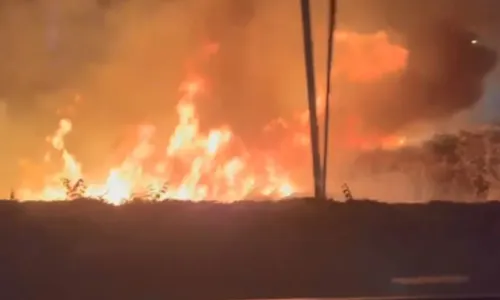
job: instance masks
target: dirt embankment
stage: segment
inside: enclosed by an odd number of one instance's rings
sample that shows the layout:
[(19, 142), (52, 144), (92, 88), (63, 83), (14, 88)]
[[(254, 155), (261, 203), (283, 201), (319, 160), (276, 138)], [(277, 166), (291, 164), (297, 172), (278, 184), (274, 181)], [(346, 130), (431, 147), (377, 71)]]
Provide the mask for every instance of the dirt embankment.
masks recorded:
[[(245, 202), (230, 204), (169, 202), (155, 203), (134, 203), (116, 207), (93, 201), (79, 200), (72, 202), (45, 203), (41, 202), (20, 203), (9, 201), (0, 202), (0, 297), (14, 299), (215, 299), (274, 297), (358, 296), (451, 293), (494, 292), (500, 290), (500, 203), (462, 204), (438, 202), (429, 204), (393, 205), (364, 201), (345, 203), (317, 203), (305, 200), (293, 200), (276, 203), (262, 202)], [(437, 280), (432, 276), (445, 276)]]

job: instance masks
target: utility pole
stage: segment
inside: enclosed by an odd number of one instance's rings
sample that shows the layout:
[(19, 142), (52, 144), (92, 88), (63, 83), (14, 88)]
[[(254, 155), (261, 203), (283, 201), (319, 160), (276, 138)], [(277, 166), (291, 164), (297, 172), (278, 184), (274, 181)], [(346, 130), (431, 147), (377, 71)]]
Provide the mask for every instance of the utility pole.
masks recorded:
[(310, 0), (300, 0), (303, 30), (304, 53), (306, 68), (307, 89), (308, 95), (310, 131), (314, 182), (314, 195), (317, 200), (322, 200), (326, 199), (322, 185), (322, 172), (320, 155), (318, 123), (316, 101), (316, 90), (313, 53), (314, 52), (311, 28)]
[(326, 77), (326, 88), (324, 116), (324, 142), (322, 171), (323, 171), (322, 177), (322, 181), (323, 193), (326, 198), (327, 192), (327, 183), (328, 157), (329, 136), (330, 114), (331, 86), (331, 82), (332, 68), (334, 56), (333, 54), (334, 46), (334, 34), (336, 23), (337, 0), (329, 0), (328, 17), (328, 33), (327, 64), (326, 68), (327, 72)]

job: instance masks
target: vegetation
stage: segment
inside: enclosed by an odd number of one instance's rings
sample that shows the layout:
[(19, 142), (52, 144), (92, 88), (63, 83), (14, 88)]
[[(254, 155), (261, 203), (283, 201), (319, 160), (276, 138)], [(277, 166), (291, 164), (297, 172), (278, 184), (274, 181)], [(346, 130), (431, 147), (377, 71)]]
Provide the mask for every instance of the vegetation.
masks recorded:
[[(389, 205), (372, 201), (323, 202), (301, 199), (278, 202), (244, 202), (229, 204), (208, 202), (194, 203), (173, 201), (157, 202), (135, 200), (121, 206), (112, 206), (96, 200), (78, 199), (74, 201), (49, 202), (19, 202), (7, 200), (0, 202), (0, 273), (2, 277), (0, 295), (17, 295), (18, 299), (215, 299), (274, 297), (362, 296), (366, 295), (491, 292), (500, 289), (500, 203), (495, 202), (474, 204), (438, 202), (426, 204)], [(415, 280), (393, 279), (435, 275), (460, 276), (460, 284), (417, 284)]]
[[(62, 178), (61, 181), (66, 193), (66, 200), (72, 200), (86, 198), (88, 194), (87, 191), (87, 186), (83, 178), (78, 179), (74, 184), (69, 178)], [(168, 182), (164, 182), (160, 187), (149, 186), (146, 191), (141, 193), (133, 194), (132, 195), (131, 199), (127, 199), (123, 202), (134, 200), (144, 200), (156, 202), (157, 201), (165, 200), (165, 196), (168, 190), (169, 186)], [(106, 194), (107, 196), (108, 191), (105, 191), (103, 194), (88, 200), (93, 200), (104, 201)], [(13, 190), (10, 196), (10, 200), (15, 200), (15, 194)]]
[(454, 133), (436, 135), (422, 145), (407, 147), (393, 151), (378, 151), (368, 152), (360, 156), (353, 169), (364, 176), (368, 174), (373, 176), (390, 172), (398, 172), (407, 176), (420, 188), (424, 199), (452, 199), (456, 201), (499, 199), (500, 195), (500, 126), (486, 126), (482, 128)]

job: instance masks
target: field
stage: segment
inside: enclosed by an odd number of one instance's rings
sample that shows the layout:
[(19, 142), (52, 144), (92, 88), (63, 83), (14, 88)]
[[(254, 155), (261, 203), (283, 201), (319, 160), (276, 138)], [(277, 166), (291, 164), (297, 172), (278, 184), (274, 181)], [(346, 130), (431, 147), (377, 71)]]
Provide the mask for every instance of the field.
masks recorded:
[[(0, 202), (0, 297), (7, 299), (218, 299), (276, 297), (362, 296), (450, 293), (500, 292), (500, 203), (464, 204), (440, 202), (425, 204), (388, 205), (371, 201), (327, 202), (321, 203), (307, 198), (280, 202), (243, 202), (231, 204), (178, 202), (172, 201), (154, 203), (134, 202), (118, 207), (91, 200), (78, 200), (69, 202)], [(429, 277), (447, 275), (447, 284), (433, 284)]]

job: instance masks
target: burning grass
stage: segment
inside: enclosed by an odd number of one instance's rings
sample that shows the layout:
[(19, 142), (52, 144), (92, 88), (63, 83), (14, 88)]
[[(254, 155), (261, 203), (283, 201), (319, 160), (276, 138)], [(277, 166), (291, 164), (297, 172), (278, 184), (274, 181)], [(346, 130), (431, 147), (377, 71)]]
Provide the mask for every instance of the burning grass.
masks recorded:
[[(202, 101), (215, 101), (221, 95), (210, 95), (211, 90), (217, 82), (201, 71), (211, 66), (210, 60), (222, 45), (216, 42), (204, 46), (189, 61), (184, 80), (179, 83), (179, 96), (176, 107), (176, 117), (172, 121), (173, 128), (163, 128), (155, 123), (135, 124), (136, 134), (125, 138), (126, 149), (109, 149), (112, 163), (100, 157), (105, 163), (89, 170), (84, 162), (66, 144), (67, 135), (74, 134), (79, 124), (74, 115), (66, 112), (80, 112), (79, 105), (87, 104), (87, 98), (77, 96), (67, 109), (60, 108), (58, 128), (46, 140), (49, 146), (43, 161), (21, 163), (22, 177), (16, 188), (16, 196), (20, 199), (40, 199), (48, 201), (87, 197), (99, 199), (115, 204), (121, 204), (137, 197), (158, 200), (166, 198), (198, 201), (213, 199), (229, 202), (237, 199), (268, 198), (278, 199), (308, 192), (309, 182), (300, 177), (309, 168), (309, 125), (307, 112), (300, 109), (263, 124), (262, 136), (246, 142), (227, 124), (204, 127), (201, 119)], [(387, 34), (381, 32), (373, 35), (368, 35), (345, 32), (336, 36), (342, 58), (335, 74), (359, 81), (374, 80), (386, 74), (399, 74), (406, 64), (408, 51), (400, 46), (391, 43)], [(355, 121), (352, 128), (345, 128), (345, 136), (334, 134), (343, 140), (345, 147), (369, 148), (374, 146), (397, 147), (404, 143), (404, 139), (398, 136), (373, 135), (363, 132), (364, 124)], [(355, 118), (359, 111), (353, 108), (346, 118)], [(318, 99), (318, 113), (322, 114), (323, 107), (322, 99)], [(366, 54), (351, 49), (374, 49)], [(171, 133), (164, 136), (162, 130), (173, 129)], [(223, 86), (229, 86), (232, 82), (224, 82)], [(243, 101), (243, 98), (227, 100)]]

